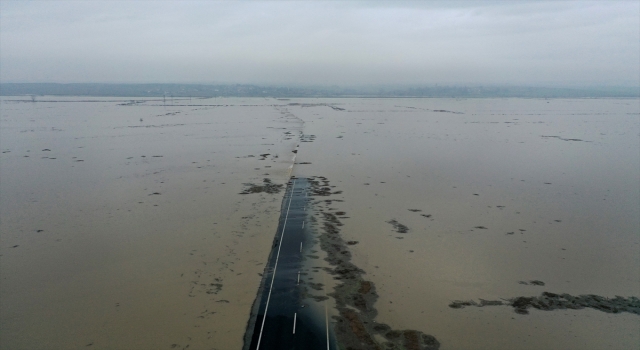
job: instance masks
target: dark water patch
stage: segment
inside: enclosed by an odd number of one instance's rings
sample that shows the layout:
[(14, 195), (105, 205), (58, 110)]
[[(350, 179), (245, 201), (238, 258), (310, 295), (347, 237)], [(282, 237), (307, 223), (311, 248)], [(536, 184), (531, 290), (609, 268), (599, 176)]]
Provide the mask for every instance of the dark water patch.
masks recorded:
[(479, 299), (479, 303), (473, 300), (465, 301), (460, 301), (458, 300), (451, 303), (449, 305), (450, 308), (459, 309), (469, 306), (478, 306), (476, 307), (491, 306), (502, 305), (506, 304), (502, 301), (495, 301), (489, 300)]
[(401, 233), (406, 233), (410, 230), (409, 229), (407, 226), (400, 223), (397, 220), (393, 219), (388, 221), (386, 222), (390, 224), (391, 224), (396, 231), (396, 232)]
[(441, 109), (439, 110), (431, 110), (432, 112), (445, 113), (460, 114), (464, 114), (463, 112), (459, 112), (446, 110)]
[(316, 137), (315, 135), (302, 135), (300, 139), (301, 142), (311, 142), (315, 141)]
[(223, 284), (219, 283), (210, 283), (206, 288), (206, 294), (217, 294), (222, 290)]
[(540, 137), (545, 138), (555, 138), (564, 141), (570, 141), (587, 142), (591, 142), (589, 141), (585, 141), (581, 139), (571, 138), (563, 138), (559, 136), (551, 136), (543, 135)]
[(545, 286), (545, 283), (541, 281), (537, 280), (531, 280), (529, 281), (520, 281), (517, 283), (524, 285), (542, 286)]

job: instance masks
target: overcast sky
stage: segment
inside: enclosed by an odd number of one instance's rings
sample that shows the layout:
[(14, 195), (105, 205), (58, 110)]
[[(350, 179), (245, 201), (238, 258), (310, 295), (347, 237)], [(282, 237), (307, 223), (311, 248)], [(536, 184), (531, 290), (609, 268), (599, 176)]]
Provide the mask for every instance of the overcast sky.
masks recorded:
[(582, 86), (587, 85), (640, 86), (640, 1), (508, 1), (304, 2), (118, 1), (1, 1), (0, 6), (0, 82), (134, 82), (297, 84), (308, 85), (417, 84), (490, 84)]

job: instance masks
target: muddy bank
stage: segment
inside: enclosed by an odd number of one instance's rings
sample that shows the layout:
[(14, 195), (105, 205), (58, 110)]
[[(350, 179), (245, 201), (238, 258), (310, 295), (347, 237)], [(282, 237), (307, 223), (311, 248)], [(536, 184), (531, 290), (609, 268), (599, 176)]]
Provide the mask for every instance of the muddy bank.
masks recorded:
[[(330, 296), (334, 298), (338, 315), (333, 316), (334, 322), (334, 330), (338, 343), (346, 349), (397, 349), (420, 350), (435, 350), (440, 348), (440, 344), (436, 338), (416, 330), (393, 330), (389, 325), (376, 321), (377, 314), (376, 303), (378, 296), (374, 283), (364, 278), (365, 272), (351, 262), (351, 253), (348, 246), (357, 244), (357, 241), (345, 241), (340, 234), (340, 229), (343, 225), (338, 216), (343, 217), (348, 213), (330, 207), (341, 200), (322, 199), (342, 192), (335, 190), (326, 177), (318, 176), (309, 179), (312, 196), (319, 198), (314, 202), (317, 220), (319, 227), (320, 247), (327, 255), (326, 261), (332, 266), (325, 269), (335, 280), (339, 281)], [(403, 233), (407, 232), (406, 227), (392, 220), (394, 228)]]
[(266, 193), (269, 194), (275, 194), (280, 193), (284, 186), (283, 184), (274, 184), (269, 178), (264, 178), (262, 184), (260, 185), (252, 183), (245, 183), (246, 188), (241, 192), (239, 194)]
[(483, 307), (486, 306), (498, 306), (503, 305), (513, 307), (516, 313), (525, 315), (529, 313), (528, 309), (532, 308), (545, 311), (573, 309), (576, 310), (589, 308), (608, 313), (616, 314), (625, 312), (640, 315), (640, 299), (636, 297), (624, 297), (618, 296), (611, 298), (595, 295), (584, 295), (574, 296), (565, 293), (559, 294), (548, 292), (543, 292), (540, 296), (534, 297), (519, 297), (502, 300), (485, 300), (481, 299), (477, 302), (472, 300), (466, 301), (455, 301), (449, 304), (449, 308), (460, 309), (469, 306)]

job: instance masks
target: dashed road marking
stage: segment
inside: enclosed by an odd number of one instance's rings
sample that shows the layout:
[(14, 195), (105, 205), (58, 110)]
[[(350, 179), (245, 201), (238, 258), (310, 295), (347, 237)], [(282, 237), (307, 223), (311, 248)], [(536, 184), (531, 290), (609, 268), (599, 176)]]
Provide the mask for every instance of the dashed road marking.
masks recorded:
[[(257, 350), (259, 349), (266, 319), (268, 308), (273, 287), (275, 278), (276, 271), (283, 239), (287, 221), (295, 187), (295, 179), (292, 184), (290, 198), (284, 222), (277, 253), (276, 260), (274, 266), (271, 284), (266, 304), (263, 318), (260, 332), (256, 349)], [(295, 332), (295, 322), (294, 324), (294, 334)]]
[[(325, 310), (325, 316), (326, 334), (326, 338), (327, 350), (330, 350), (329, 335), (328, 316), (327, 298), (324, 302)], [(324, 271), (323, 274), (323, 282), (325, 290), (325, 295), (326, 293), (326, 271)]]
[(294, 313), (294, 319), (293, 330), (293, 334), (295, 334), (296, 327), (297, 313)]

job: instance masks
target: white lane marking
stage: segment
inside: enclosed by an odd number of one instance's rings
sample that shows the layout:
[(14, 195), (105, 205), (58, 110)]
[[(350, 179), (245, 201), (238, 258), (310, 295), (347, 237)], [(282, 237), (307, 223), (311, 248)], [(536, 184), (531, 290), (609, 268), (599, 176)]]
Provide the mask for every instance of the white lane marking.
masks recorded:
[(300, 244), (300, 252), (302, 252), (302, 241)]
[[(329, 339), (329, 334), (328, 319), (328, 315), (327, 300), (329, 299), (325, 299), (324, 303), (325, 309), (325, 316), (326, 332), (326, 336), (327, 350), (330, 350)], [(323, 271), (323, 282), (325, 290), (325, 297), (326, 295), (326, 271)]]
[(278, 250), (272, 276), (272, 280), (269, 292), (262, 323), (256, 350), (260, 348), (261, 339), (265, 323), (272, 290), (275, 278), (276, 271), (280, 253), (280, 251), (283, 239), (287, 221), (290, 207), (295, 187), (296, 180), (294, 179), (291, 190), (291, 193), (286, 215), (285, 218), (278, 248)]
[(294, 153), (294, 155), (292, 159), (292, 163), (289, 167), (289, 170), (288, 177), (292, 177), (291, 176), (295, 162), (296, 157), (297, 153)]
[(298, 271), (297, 279), (297, 283), (299, 286), (300, 278), (300, 271)]
[(303, 227), (304, 229), (305, 221), (303, 221), (302, 225), (302, 229)]
[(293, 334), (295, 334), (296, 324), (297, 317), (297, 313), (294, 313), (294, 319), (293, 330)]

